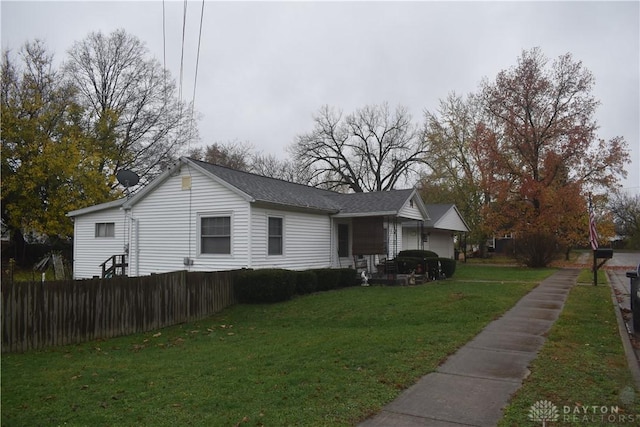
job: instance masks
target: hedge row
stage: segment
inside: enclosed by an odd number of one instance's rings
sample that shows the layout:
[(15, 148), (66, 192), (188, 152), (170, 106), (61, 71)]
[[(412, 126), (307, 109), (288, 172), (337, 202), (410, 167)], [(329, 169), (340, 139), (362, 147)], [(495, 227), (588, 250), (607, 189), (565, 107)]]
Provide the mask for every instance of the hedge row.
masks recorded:
[(432, 251), (426, 250), (404, 250), (399, 252), (397, 256), (400, 257), (409, 257), (430, 258), (438, 258), (439, 256), (438, 254)]
[(303, 295), (315, 292), (354, 286), (361, 284), (356, 270), (347, 268), (339, 269), (331, 269), (327, 268), (302, 271), (279, 269), (242, 270), (238, 275), (235, 282), (236, 293), (240, 302), (247, 303), (269, 303), (289, 300), (296, 294)]
[[(243, 270), (239, 272), (235, 282), (236, 293), (239, 301), (245, 303), (269, 303), (289, 300), (295, 295), (304, 295), (319, 291), (324, 291), (360, 285), (361, 280), (356, 271), (349, 268), (335, 269), (326, 268), (300, 271), (280, 269)], [(422, 273), (428, 272), (430, 278), (439, 278), (439, 269), (448, 278), (453, 276), (456, 268), (456, 261), (448, 258), (427, 257), (398, 256), (395, 260), (398, 266), (398, 272), (404, 274), (414, 271)]]

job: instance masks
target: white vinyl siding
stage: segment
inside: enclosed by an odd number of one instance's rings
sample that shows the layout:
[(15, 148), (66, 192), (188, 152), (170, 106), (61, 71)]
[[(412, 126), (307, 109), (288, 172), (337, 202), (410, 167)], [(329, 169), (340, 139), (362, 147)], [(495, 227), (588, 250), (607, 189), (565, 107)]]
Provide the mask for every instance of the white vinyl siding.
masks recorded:
[(423, 216), (421, 212), (418, 207), (418, 202), (414, 199), (419, 196), (415, 196), (412, 199), (408, 200), (405, 204), (400, 210), (398, 214), (399, 217), (418, 220), (424, 220)]
[[(251, 234), (251, 252), (252, 268), (282, 268), (298, 270), (313, 268), (331, 267), (331, 229), (329, 216), (325, 214), (319, 214), (283, 211), (258, 207), (254, 207), (252, 211)], [(283, 256), (269, 255), (269, 239), (268, 226), (270, 218), (282, 218), (283, 232)]]
[(428, 245), (425, 245), (425, 249), (430, 250), (438, 254), (439, 257), (446, 258), (454, 258), (454, 245), (452, 233), (451, 231), (441, 231), (431, 229), (430, 233)]
[(438, 229), (447, 230), (464, 231), (468, 231), (466, 226), (456, 211), (452, 206), (442, 217), (435, 225)]
[[(190, 173), (187, 166), (183, 165), (179, 173), (170, 177), (133, 206), (133, 215), (138, 223), (138, 235), (137, 274), (142, 275), (187, 269), (191, 271), (218, 271), (248, 267), (249, 204), (241, 196), (193, 168)], [(229, 254), (209, 254), (200, 252), (200, 218), (208, 216), (225, 216), (230, 217), (231, 234)], [(183, 177), (191, 177), (191, 188), (183, 189)], [(193, 259), (193, 265), (187, 266), (184, 262), (185, 258)]]
[[(117, 207), (86, 214), (74, 218), (74, 246), (73, 275), (75, 279), (90, 278), (101, 275), (101, 269), (100, 265), (112, 256), (124, 253), (125, 212)], [(114, 236), (109, 238), (96, 237), (96, 224), (105, 224), (108, 223), (113, 224)]]

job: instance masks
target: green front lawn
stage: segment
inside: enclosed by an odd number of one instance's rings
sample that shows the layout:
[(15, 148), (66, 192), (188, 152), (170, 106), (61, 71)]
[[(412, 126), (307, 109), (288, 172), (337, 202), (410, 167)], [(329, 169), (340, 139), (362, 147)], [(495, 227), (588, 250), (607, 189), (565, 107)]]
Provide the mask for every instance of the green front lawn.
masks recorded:
[(487, 265), (465, 264), (458, 262), (456, 270), (453, 279), (460, 281), (480, 281), (505, 282), (539, 282), (554, 273), (558, 269), (550, 268), (530, 269), (530, 268), (496, 265)]
[[(205, 321), (163, 329), (156, 332), (24, 354), (6, 354), (2, 356), (2, 425), (8, 425), (250, 425), (352, 425), (379, 410), (422, 376), (432, 371), (446, 358), (512, 305), (552, 270), (531, 270), (460, 265), (455, 279), (413, 287), (360, 287), (320, 293), (273, 305), (237, 305)], [(483, 278), (484, 282), (468, 282), (465, 278)]]

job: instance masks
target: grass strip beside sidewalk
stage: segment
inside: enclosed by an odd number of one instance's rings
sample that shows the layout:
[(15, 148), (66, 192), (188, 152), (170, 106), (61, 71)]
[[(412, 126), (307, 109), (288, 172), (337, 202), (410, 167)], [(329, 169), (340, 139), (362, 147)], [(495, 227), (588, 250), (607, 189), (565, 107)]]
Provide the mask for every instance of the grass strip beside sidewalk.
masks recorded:
[(537, 358), (532, 362), (531, 373), (506, 409), (499, 426), (514, 426), (541, 425), (541, 420), (534, 421), (529, 416), (531, 406), (540, 401), (548, 401), (557, 407), (558, 419), (545, 425), (552, 426), (627, 426), (640, 424), (640, 397), (634, 387), (622, 345), (611, 297), (611, 289), (607, 284), (600, 286), (576, 286), (571, 290), (561, 316), (552, 328), (546, 342)]

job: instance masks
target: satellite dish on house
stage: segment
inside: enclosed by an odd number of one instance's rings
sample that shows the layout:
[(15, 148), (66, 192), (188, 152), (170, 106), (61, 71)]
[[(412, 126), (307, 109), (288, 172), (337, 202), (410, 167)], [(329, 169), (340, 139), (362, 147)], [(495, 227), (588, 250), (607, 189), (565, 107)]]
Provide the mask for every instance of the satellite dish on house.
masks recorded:
[(135, 172), (126, 169), (122, 169), (116, 173), (116, 177), (119, 183), (128, 189), (130, 187), (137, 185), (139, 181), (139, 176)]

